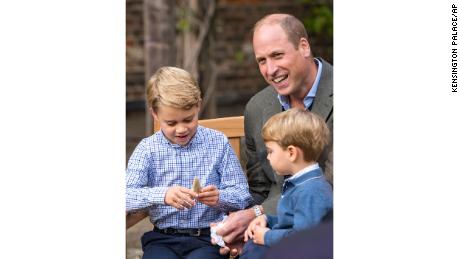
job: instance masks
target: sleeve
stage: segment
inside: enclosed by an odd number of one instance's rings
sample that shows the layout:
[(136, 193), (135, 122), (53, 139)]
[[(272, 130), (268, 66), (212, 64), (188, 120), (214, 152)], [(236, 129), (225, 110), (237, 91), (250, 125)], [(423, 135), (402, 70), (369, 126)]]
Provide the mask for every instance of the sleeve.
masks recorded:
[(266, 213), (267, 222), (267, 226), (271, 228), (278, 223), (278, 217), (275, 215), (267, 215)]
[(320, 166), (323, 170), (325, 176), (328, 182), (333, 186), (333, 133), (332, 135), (333, 129), (333, 116), (332, 111), (327, 121), (327, 123), (330, 133), (330, 137), (328, 145), (326, 145), (321, 154), (318, 160), (318, 162)]
[(310, 191), (303, 191), (296, 197), (297, 202), (293, 214), (294, 216), (292, 228), (284, 229), (274, 229), (266, 232), (264, 239), (265, 246), (271, 246), (278, 242), (285, 237), (295, 232), (310, 228), (320, 223), (322, 218), (332, 209), (332, 195), (317, 194), (322, 192), (322, 190), (312, 190)]
[(250, 194), (247, 181), (238, 159), (227, 140), (224, 145), (223, 153), (220, 165), (219, 166), (218, 171), (220, 175), (219, 197), (218, 208), (222, 211), (226, 212), (244, 209), (252, 204), (252, 198)]
[(264, 153), (256, 148), (254, 132), (253, 127), (256, 123), (262, 123), (259, 118), (255, 118), (250, 115), (258, 112), (254, 111), (251, 111), (252, 108), (251, 101), (246, 107), (244, 114), (244, 121), (245, 141), (246, 149), (245, 149), (247, 160), (246, 166), (248, 182), (251, 194), (254, 200), (255, 204), (261, 204), (268, 196), (270, 190), (271, 182), (267, 177), (265, 173), (262, 168), (260, 159), (264, 159), (263, 157), (259, 157), (258, 153)]
[(148, 184), (149, 172), (154, 171), (151, 167), (152, 163), (148, 161), (152, 159), (149, 155), (145, 139), (138, 144), (129, 160), (126, 172), (126, 211), (128, 212), (143, 209), (155, 204), (164, 204), (164, 197), (168, 187), (149, 187)]

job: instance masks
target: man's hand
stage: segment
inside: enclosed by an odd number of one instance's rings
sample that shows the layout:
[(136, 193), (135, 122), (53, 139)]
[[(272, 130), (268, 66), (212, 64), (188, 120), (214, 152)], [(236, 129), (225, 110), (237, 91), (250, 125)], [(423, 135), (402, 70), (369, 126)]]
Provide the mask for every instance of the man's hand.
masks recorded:
[(181, 186), (174, 186), (169, 188), (166, 192), (165, 197), (165, 204), (169, 205), (176, 208), (180, 210), (184, 210), (182, 209), (187, 208), (189, 209), (195, 205), (196, 205), (195, 201), (192, 198), (197, 197), (197, 193), (196, 193), (191, 190)]
[(233, 243), (238, 240), (243, 241), (244, 232), (248, 226), (251, 221), (255, 218), (255, 214), (252, 208), (243, 210), (231, 213), (230, 214), (225, 221), (225, 224), (217, 230), (217, 234), (223, 237), (224, 243)]
[(255, 227), (257, 226), (265, 228), (267, 225), (267, 221), (265, 215), (261, 215), (253, 220), (251, 222), (246, 230), (244, 234), (244, 242), (246, 242), (250, 239), (253, 239), (255, 231)]
[(198, 195), (198, 201), (200, 201), (202, 203), (211, 207), (215, 206), (218, 204), (219, 196), (219, 191), (216, 186), (212, 185), (210, 185), (201, 189), (201, 191)]
[(243, 248), (244, 244), (242, 241), (238, 241), (238, 242), (230, 244), (227, 244), (226, 247), (222, 247), (219, 251), (221, 255), (225, 255), (229, 253), (230, 253), (230, 258), (234, 258), (240, 254), (242, 253)]
[(225, 220), (225, 224), (220, 227), (219, 228), (216, 233), (222, 237), (227, 247), (220, 248), (220, 254), (224, 255), (230, 253), (231, 256), (235, 256), (241, 253), (244, 245), (243, 239), (244, 237), (244, 232), (251, 221), (251, 220), (255, 218), (255, 214), (252, 208), (243, 210), (231, 213)]
[(254, 243), (260, 245), (264, 245), (264, 239), (265, 233), (270, 229), (266, 227), (262, 227), (257, 225), (254, 228), (254, 234), (252, 239)]

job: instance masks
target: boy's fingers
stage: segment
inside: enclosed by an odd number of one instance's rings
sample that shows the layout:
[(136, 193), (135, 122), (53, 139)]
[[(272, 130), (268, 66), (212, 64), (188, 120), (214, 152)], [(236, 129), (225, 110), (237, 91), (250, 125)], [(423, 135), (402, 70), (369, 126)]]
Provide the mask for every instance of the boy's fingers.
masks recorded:
[(253, 238), (253, 234), (252, 230), (248, 229), (248, 235), (249, 239), (252, 239)]
[(216, 196), (218, 195), (218, 191), (216, 190), (212, 191), (204, 191), (199, 194), (198, 198), (202, 199), (200, 198), (211, 197)]
[(259, 225), (255, 225), (253, 229), (254, 232), (260, 231), (258, 230), (261, 228)]
[(193, 197), (197, 197), (198, 194), (195, 192), (191, 190), (184, 187), (181, 187), (180, 190), (182, 193), (187, 194)]
[(186, 195), (182, 194), (180, 198), (181, 198), (181, 200), (186, 202), (190, 204), (194, 204), (195, 203), (193, 199), (188, 195)]
[(250, 229), (247, 229), (244, 234), (244, 241), (246, 242), (250, 239), (252, 239), (252, 233)]
[(217, 189), (216, 186), (212, 185), (208, 185), (210, 186), (206, 186), (201, 189), (202, 192), (206, 192), (215, 190)]
[(185, 207), (189, 209), (195, 205), (191, 202), (188, 202), (185, 200), (184, 199), (182, 205)]
[(217, 194), (216, 196), (206, 197), (201, 197), (197, 199), (202, 202), (205, 201), (217, 201), (218, 199)]
[(173, 208), (174, 207), (180, 210), (183, 210), (184, 208), (180, 203), (176, 202), (173, 204)]

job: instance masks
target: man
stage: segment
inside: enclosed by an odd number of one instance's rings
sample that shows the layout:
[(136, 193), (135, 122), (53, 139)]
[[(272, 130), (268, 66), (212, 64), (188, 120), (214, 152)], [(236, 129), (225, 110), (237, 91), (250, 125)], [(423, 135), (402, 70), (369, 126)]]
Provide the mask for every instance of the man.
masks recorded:
[[(265, 212), (275, 214), (284, 178), (275, 174), (266, 158), (267, 154), (261, 134), (262, 127), (267, 120), (275, 114), (294, 107), (307, 109), (320, 115), (326, 122), (332, 133), (333, 127), (333, 82), (332, 78), (333, 68), (329, 63), (320, 58), (314, 58), (310, 46), (305, 28), (301, 22), (293, 16), (285, 14), (272, 14), (263, 18), (254, 26), (253, 41), (253, 48), (260, 72), (269, 85), (250, 99), (246, 107), (244, 115), (244, 122), (247, 159), (247, 174), (251, 193), (257, 205), (251, 208), (233, 213), (228, 217), (226, 223), (217, 233), (222, 236), (227, 246), (232, 249), (232, 255), (241, 250), (243, 233), (252, 219)], [(324, 151), (318, 161), (328, 180), (332, 183), (332, 138), (330, 144)], [(227, 247), (220, 252), (229, 252)]]

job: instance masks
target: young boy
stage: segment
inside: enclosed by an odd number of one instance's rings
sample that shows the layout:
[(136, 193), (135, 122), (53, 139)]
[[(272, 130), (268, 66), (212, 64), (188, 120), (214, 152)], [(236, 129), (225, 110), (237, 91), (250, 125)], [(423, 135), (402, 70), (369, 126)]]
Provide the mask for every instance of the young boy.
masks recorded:
[[(147, 208), (154, 227), (152, 231), (145, 233), (142, 238), (143, 258), (223, 258), (219, 253), (219, 246), (213, 246), (210, 241), (210, 223), (222, 220), (225, 213), (245, 208), (253, 202), (248, 189), (248, 184), (239, 162), (230, 145), (226, 136), (219, 132), (198, 125), (198, 115), (201, 103), (200, 90), (195, 81), (189, 73), (181, 69), (172, 67), (162, 67), (149, 80), (146, 92), (150, 113), (159, 123), (161, 130), (140, 142), (129, 159), (126, 175), (126, 201), (127, 211), (134, 211)], [(204, 187), (198, 193), (190, 189), (196, 176)]]
[(268, 153), (267, 158), (276, 173), (285, 176), (291, 176), (284, 181), (281, 198), (277, 208), (277, 216), (262, 215), (254, 219), (249, 225), (244, 234), (244, 241), (250, 241), (245, 244), (241, 258), (262, 258), (268, 248), (290, 234), (302, 230), (310, 228), (320, 223), (322, 218), (332, 209), (332, 188), (325, 178), (317, 161), (328, 140), (329, 131), (323, 119), (313, 113), (300, 109), (294, 108), (273, 116), (267, 121), (262, 130), (262, 134)]

